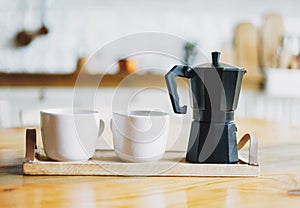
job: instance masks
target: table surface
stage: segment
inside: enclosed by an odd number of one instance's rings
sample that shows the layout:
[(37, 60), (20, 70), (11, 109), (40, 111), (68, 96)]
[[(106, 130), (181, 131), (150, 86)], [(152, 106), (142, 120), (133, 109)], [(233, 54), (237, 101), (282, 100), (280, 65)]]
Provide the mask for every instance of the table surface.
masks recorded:
[(239, 139), (244, 134), (249, 132), (259, 138), (259, 162), (261, 166), (261, 175), (257, 177), (241, 178), (233, 177), (229, 178), (225, 177), (118, 177), (96, 176), (22, 176), (22, 164), (24, 156), (24, 140), (25, 128), (0, 129), (0, 207), (110, 207), (198, 207), (202, 206), (211, 207), (273, 207), (300, 207), (300, 128), (296, 126), (254, 119), (243, 119), (237, 121)]

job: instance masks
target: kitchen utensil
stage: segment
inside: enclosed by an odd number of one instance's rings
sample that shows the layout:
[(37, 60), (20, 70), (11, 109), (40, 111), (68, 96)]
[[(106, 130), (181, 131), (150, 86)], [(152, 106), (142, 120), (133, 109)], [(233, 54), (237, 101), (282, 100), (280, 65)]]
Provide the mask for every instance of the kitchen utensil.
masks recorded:
[(113, 133), (113, 137), (114, 149), (117, 157), (123, 161), (130, 162), (146, 162), (159, 160), (163, 157), (166, 147), (168, 135), (169, 125), (169, 116), (167, 113), (156, 111), (132, 111), (128, 114), (120, 113), (113, 113), (113, 117), (111, 121), (111, 128)]
[(297, 69), (299, 68), (299, 64), (297, 60), (299, 56), (300, 52), (300, 39), (296, 36), (287, 35), (283, 37), (282, 41), (281, 45), (282, 44), (278, 54), (279, 56), (279, 68), (284, 68)]
[(41, 22), (41, 26), (38, 30), (34, 31), (31, 31), (23, 30), (17, 33), (16, 37), (15, 38), (15, 44), (18, 46), (26, 46), (32, 42), (36, 37), (48, 34), (49, 30), (45, 25), (44, 18), (45, 20), (45, 0), (41, 0), (40, 3), (41, 7), (40, 12), (41, 10), (41, 18), (40, 16)]
[(170, 97), (174, 112), (180, 114), (185, 114), (187, 110), (187, 106), (180, 106), (175, 77), (181, 77), (188, 78), (191, 90), (191, 94), (193, 105), (193, 118), (186, 158), (187, 161), (195, 163), (234, 163), (238, 162), (238, 158), (236, 136), (236, 126), (234, 122), (234, 110), (236, 110), (243, 76), (246, 72), (245, 69), (225, 64), (219, 62), (220, 52), (212, 52), (212, 63), (202, 64), (193, 68), (189, 66), (177, 65), (172, 68), (165, 76), (166, 81)]
[(85, 161), (92, 157), (96, 149), (97, 142), (99, 137), (102, 133), (104, 129), (104, 122), (100, 118), (99, 112), (91, 110), (77, 109), (66, 109), (63, 108), (59, 109), (50, 109), (41, 111), (41, 125), (42, 139), (45, 152), (48, 157), (54, 160), (61, 161)]
[(284, 34), (283, 23), (281, 15), (277, 14), (270, 14), (265, 17), (264, 22), (261, 33), (261, 55), (262, 61), (261, 59), (261, 64), (263, 68), (276, 68), (279, 66), (279, 62), (278, 51), (281, 47), (282, 41)]
[(245, 22), (237, 25), (234, 32), (234, 45), (236, 56), (236, 63), (241, 66), (243, 66), (248, 69), (247, 70), (247, 76), (259, 76), (261, 75), (260, 66), (259, 68), (258, 43), (258, 33), (256, 27), (251, 23)]
[(28, 31), (24, 30), (19, 32), (16, 36), (15, 41), (17, 46), (26, 46), (30, 44), (35, 38), (39, 36), (48, 34), (48, 29), (47, 27), (43, 25), (41, 28), (36, 31)]

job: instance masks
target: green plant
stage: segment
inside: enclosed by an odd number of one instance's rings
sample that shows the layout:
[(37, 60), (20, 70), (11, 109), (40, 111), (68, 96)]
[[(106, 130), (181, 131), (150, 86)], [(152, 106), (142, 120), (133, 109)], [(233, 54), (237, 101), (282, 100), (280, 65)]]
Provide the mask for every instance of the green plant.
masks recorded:
[(194, 60), (196, 55), (197, 55), (197, 42), (195, 41), (187, 41), (186, 43), (185, 41), (184, 48), (185, 53), (184, 58), (184, 60), (185, 64), (190, 65), (192, 64)]

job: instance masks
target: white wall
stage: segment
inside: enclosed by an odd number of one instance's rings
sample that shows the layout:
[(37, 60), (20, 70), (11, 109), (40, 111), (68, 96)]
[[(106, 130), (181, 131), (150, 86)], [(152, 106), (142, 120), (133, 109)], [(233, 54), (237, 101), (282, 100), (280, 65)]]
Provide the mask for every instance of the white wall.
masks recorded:
[(278, 12), (283, 16), (286, 34), (290, 34), (300, 36), (300, 1), (292, 0), (251, 0), (232, 0), (220, 1), (198, 0), (166, 0), (162, 1), (136, 0), (45, 0), (47, 5), (46, 16), (46, 23), (49, 28), (50, 32), (47, 36), (36, 39), (26, 48), (16, 48), (12, 46), (12, 41), (17, 31), (25, 28), (31, 30), (39, 28), (40, 6), (40, 0), (0, 0), (0, 70), (9, 72), (22, 71), (36, 72), (40, 71), (65, 73), (74, 70), (78, 56), (83, 55), (88, 55), (112, 41), (129, 34), (151, 31), (170, 33), (188, 40), (196, 40), (203, 51), (208, 55), (211, 50), (224, 48), (231, 44), (233, 30), (237, 23), (244, 21), (249, 21), (253, 23), (259, 28), (262, 24), (263, 16), (270, 12)]
[[(162, 1), (136, 0), (45, 0), (47, 5), (46, 18), (46, 23), (49, 28), (50, 32), (47, 36), (38, 38), (25, 48), (15, 48), (12, 43), (14, 36), (19, 30), (24, 29), (34, 30), (40, 26), (40, 19), (39, 0), (0, 0), (0, 71), (13, 72), (21, 71), (36, 72), (55, 72), (64, 73), (73, 71), (75, 67), (77, 58), (82, 55), (87, 55), (119, 38), (135, 33), (150, 31), (169, 33), (187, 40), (196, 40), (207, 56), (211, 50), (231, 46), (234, 28), (239, 22), (250, 21), (260, 28), (265, 14), (272, 12), (279, 12), (283, 17), (286, 35), (300, 36), (300, 1), (294, 0), (267, 0), (263, 1), (257, 0), (232, 0), (220, 1), (198, 0), (166, 0)], [(68, 106), (72, 104), (72, 89), (62, 88), (46, 89), (20, 88), (1, 88), (0, 93), (1, 114), (0, 118), (1, 126), (17, 125), (21, 124), (19, 112), (23, 111), (28, 112), (32, 110), (38, 112), (41, 108)], [(258, 93), (248, 92), (242, 94), (237, 116), (257, 117), (299, 123), (297, 108), (299, 102), (297, 98), (275, 98)], [(105, 96), (99, 102), (103, 102), (100, 107), (108, 108), (110, 106)], [(163, 101), (164, 107), (170, 111), (169, 101)], [(153, 58), (147, 57), (146, 61), (153, 62)], [(181, 50), (181, 47), (174, 47), (174, 50)], [(108, 89), (103, 95), (111, 93)], [(106, 70), (99, 67), (99, 71)], [(136, 102), (141, 105), (145, 102)], [(287, 109), (287, 114), (282, 110)]]
[[(3, 106), (0, 99), (0, 127), (31, 126), (38, 126), (40, 123), (40, 110), (51, 108), (66, 108), (74, 106), (84, 108), (92, 108), (99, 111), (105, 123), (105, 129), (98, 146), (112, 148), (112, 133), (110, 129), (110, 121), (112, 117), (112, 112), (127, 112), (131, 110), (157, 110), (167, 112), (171, 115), (170, 124), (170, 138), (168, 145), (176, 149), (182, 142), (177, 143), (177, 139), (188, 138), (191, 119), (191, 108), (187, 115), (177, 115), (173, 112), (166, 88), (153, 88), (149, 87), (141, 88), (103, 88), (96, 90), (87, 86), (87, 88), (76, 88), (76, 91), (72, 88), (0, 88), (0, 98), (5, 96), (7, 105)], [(185, 89), (180, 89), (179, 93), (183, 104), (189, 104), (189, 96)]]
[[(169, 113), (174, 122), (181, 122), (182, 118), (186, 122), (190, 122), (192, 118), (191, 108), (188, 108), (188, 113), (185, 115), (177, 115), (173, 113), (172, 107), (167, 93), (165, 88), (153, 88), (149, 87), (141, 88), (106, 88), (98, 89), (97, 93), (94, 89), (88, 88), (76, 89), (76, 94), (74, 97), (74, 88), (0, 88), (0, 127), (38, 125), (39, 123), (39, 111), (43, 109), (50, 108), (73, 107), (94, 108), (100, 111), (106, 123), (109, 124), (113, 111), (127, 111), (141, 109), (161, 110)], [(242, 90), (237, 109), (235, 114), (237, 118), (243, 118), (247, 117), (271, 120), (288, 123), (296, 125), (300, 125), (300, 97), (281, 97), (270, 95), (264, 92)], [(190, 106), (189, 94), (186, 89), (180, 89), (179, 92), (181, 105), (186, 104)], [(73, 97), (77, 98), (75, 102)]]

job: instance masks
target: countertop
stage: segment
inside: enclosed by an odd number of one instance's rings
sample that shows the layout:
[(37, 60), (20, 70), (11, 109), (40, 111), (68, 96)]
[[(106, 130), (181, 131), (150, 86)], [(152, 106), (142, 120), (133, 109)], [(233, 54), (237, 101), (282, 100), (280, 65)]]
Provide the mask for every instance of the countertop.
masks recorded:
[(261, 175), (257, 177), (240, 178), (236, 177), (141, 177), (76, 176), (22, 176), (22, 164), (24, 156), (25, 128), (12, 128), (0, 129), (0, 207), (130, 207), (232, 207), (273, 207), (299, 207), (300, 201), (300, 128), (296, 126), (291, 126), (287, 124), (255, 119), (243, 119), (237, 121), (239, 138), (248, 131), (259, 139), (259, 163), (261, 167)]

